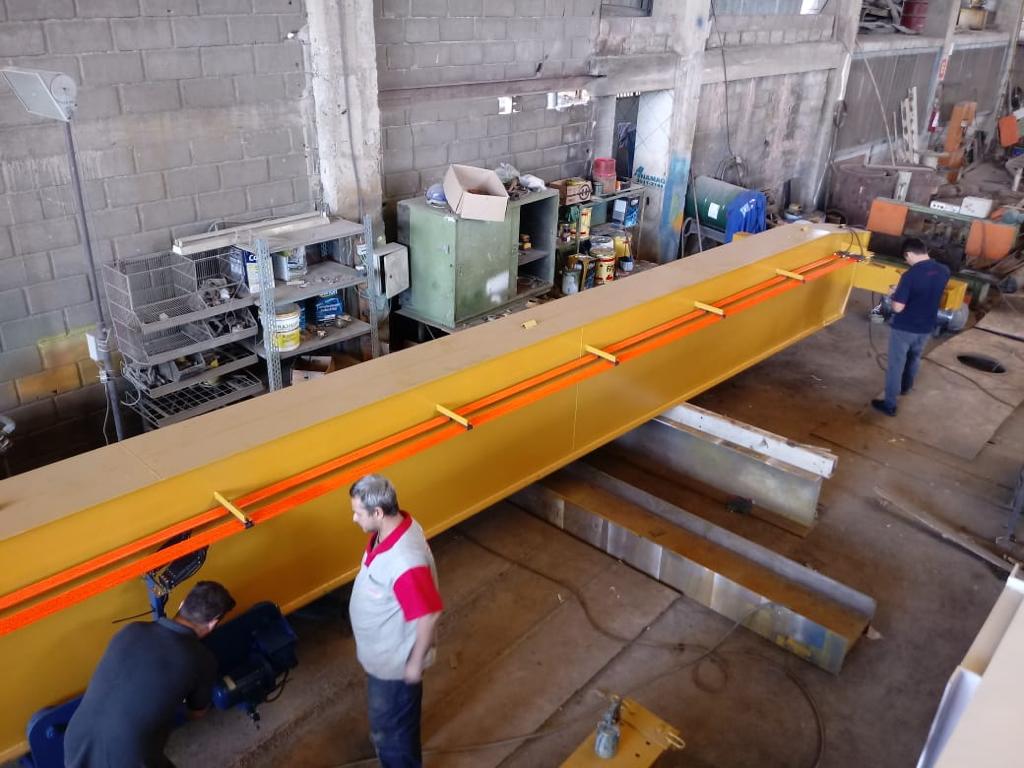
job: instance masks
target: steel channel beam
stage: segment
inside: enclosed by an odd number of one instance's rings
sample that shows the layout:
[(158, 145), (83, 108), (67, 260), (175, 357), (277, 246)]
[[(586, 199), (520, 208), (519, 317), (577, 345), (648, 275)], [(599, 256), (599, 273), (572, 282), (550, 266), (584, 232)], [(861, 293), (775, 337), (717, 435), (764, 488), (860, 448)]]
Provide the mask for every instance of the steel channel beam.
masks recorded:
[[(852, 268), (839, 262), (807, 282), (778, 278), (777, 270), (793, 271), (829, 259), (849, 241), (849, 234), (826, 226), (790, 225), (487, 324), (162, 429), (0, 482), (0, 596), (12, 594), (132, 542), (203, 515), (213, 543), (200, 577), (224, 581), (244, 606), (268, 599), (290, 612), (354, 578), (365, 540), (350, 520), (346, 490), (353, 477), (372, 468), (384, 471), (396, 482), (403, 505), (434, 535), (702, 391), (841, 318), (852, 286)], [(32, 712), (80, 692), (116, 626), (111, 621), (144, 611), (148, 601), (140, 579), (113, 582), (82, 601), (0, 635), (0, 657), (5, 659), (5, 705), (0, 715), (0, 760), (24, 749), (24, 726)], [(493, 406), (490, 420), (469, 430), (437, 416), (437, 405), (456, 411), (526, 379), (578, 363), (597, 375), (566, 374), (528, 391), (515, 409)], [(649, 330), (694, 314), (694, 302), (712, 303), (768, 282), (772, 290), (752, 293), (722, 317), (703, 317), (685, 335), (659, 334)], [(619, 351), (620, 365), (588, 356), (587, 347), (605, 350), (634, 335), (650, 332), (652, 342)], [(246, 531), (215, 504), (214, 490), (244, 510), (257, 524)], [(425, 430), (416, 441), (405, 440), (358, 460), (338, 460), (420, 427)], [(299, 484), (264, 498), (261, 489), (283, 485)]]
[(555, 475), (516, 494), (511, 500), (526, 510), (619, 559), (815, 665), (838, 675), (845, 657), (870, 622), (876, 608), (874, 599), (781, 555), (730, 532), (646, 492), (579, 461)]
[(824, 450), (791, 442), (770, 433), (689, 405), (682, 405), (669, 410), (656, 419), (618, 438), (611, 446), (627, 456), (657, 465), (659, 469), (694, 479), (732, 495), (752, 500), (755, 514), (763, 510), (773, 513), (765, 518), (797, 532), (806, 533), (817, 521), (817, 505), (823, 479), (831, 475), (836, 458)]

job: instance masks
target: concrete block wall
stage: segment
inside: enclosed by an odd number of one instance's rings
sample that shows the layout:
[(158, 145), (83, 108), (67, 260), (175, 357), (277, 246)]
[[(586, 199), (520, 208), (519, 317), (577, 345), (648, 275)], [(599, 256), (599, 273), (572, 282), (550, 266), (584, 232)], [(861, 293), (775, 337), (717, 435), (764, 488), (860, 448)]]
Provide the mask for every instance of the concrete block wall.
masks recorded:
[(632, 17), (623, 16), (605, 16), (600, 20), (597, 44), (598, 54), (604, 56), (621, 56), (668, 53), (672, 51), (674, 43), (673, 36), (676, 23), (672, 16)]
[(421, 193), (432, 184), (441, 181), (449, 163), (458, 163), (493, 168), (500, 163), (511, 163), (522, 172), (534, 173), (548, 181), (568, 176), (585, 174), (589, 168), (593, 127), (593, 102), (563, 110), (548, 109), (546, 94), (516, 97), (514, 114), (499, 114), (498, 99), (493, 97), (466, 99), (407, 107), (381, 108), (384, 149), (382, 161), (385, 200), (390, 210), (396, 201)]
[(728, 48), (751, 45), (781, 45), (793, 43), (827, 41), (833, 39), (835, 26), (835, 16), (829, 13), (800, 15), (776, 13), (758, 15), (724, 14), (716, 15), (712, 20), (712, 28), (707, 44), (708, 49), (723, 47)]
[(773, 14), (790, 15), (799, 15), (803, 4), (801, 0), (712, 0), (714, 15), (769, 15)]
[(375, 22), (379, 87), (381, 91), (460, 83), (493, 82), (586, 73), (597, 31), (601, 0), (380, 0)]
[[(168, 250), (173, 237), (205, 231), (215, 221), (282, 215), (312, 209), (315, 192), (303, 48), (294, 33), (306, 24), (301, 0), (0, 0), (0, 64), (64, 71), (80, 84), (75, 127), (93, 244), (98, 262)], [(75, 218), (62, 126), (28, 116), (5, 85), (0, 85), (0, 410), (18, 421), (18, 442), (10, 458), (17, 470), (99, 444), (104, 402), (95, 367), (87, 359), (83, 331), (97, 320)]]
[[(829, 117), (825, 102), (829, 70), (818, 70), (804, 73), (729, 82), (728, 87), (728, 104), (732, 151), (743, 160), (743, 185), (749, 188), (779, 190), (787, 180), (797, 179), (797, 183), (807, 183), (813, 159), (811, 149), (820, 127)], [(729, 157), (724, 116), (726, 105), (724, 83), (703, 85), (697, 128), (694, 139), (693, 164), (695, 175), (717, 176), (721, 162)], [(736, 184), (734, 171), (724, 175)]]

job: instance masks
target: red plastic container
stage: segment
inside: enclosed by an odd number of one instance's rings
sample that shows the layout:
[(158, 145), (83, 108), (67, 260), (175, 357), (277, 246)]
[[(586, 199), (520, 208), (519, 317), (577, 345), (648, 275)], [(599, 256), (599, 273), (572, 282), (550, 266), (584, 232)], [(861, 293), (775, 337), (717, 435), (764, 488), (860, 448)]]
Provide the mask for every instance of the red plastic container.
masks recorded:
[(602, 158), (596, 158), (593, 162), (593, 175), (605, 177), (609, 176), (616, 177), (616, 158), (604, 157)]
[(926, 22), (929, 0), (906, 0), (904, 4), (901, 19), (902, 25), (917, 32), (923, 31)]
[(602, 188), (602, 194), (608, 194), (615, 191), (616, 175), (616, 162), (614, 158), (596, 158), (593, 162), (592, 178), (596, 186), (600, 184)]

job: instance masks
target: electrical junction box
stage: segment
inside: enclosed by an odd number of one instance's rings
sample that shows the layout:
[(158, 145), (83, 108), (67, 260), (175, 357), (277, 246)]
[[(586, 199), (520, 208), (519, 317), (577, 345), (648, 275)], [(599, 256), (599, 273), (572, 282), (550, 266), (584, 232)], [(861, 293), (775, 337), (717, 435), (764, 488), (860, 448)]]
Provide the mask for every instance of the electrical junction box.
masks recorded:
[(379, 293), (390, 299), (408, 289), (410, 285), (408, 248), (398, 243), (387, 243), (380, 249), (375, 250), (375, 266), (379, 280)]

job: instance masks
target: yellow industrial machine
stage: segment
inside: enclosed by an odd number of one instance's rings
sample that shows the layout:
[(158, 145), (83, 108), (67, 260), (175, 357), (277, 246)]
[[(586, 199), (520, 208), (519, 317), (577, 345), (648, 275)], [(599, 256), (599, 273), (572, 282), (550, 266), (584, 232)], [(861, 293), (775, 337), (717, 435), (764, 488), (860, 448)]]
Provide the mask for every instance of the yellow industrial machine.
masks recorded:
[[(841, 318), (860, 263), (845, 253), (855, 241), (848, 231), (826, 226), (791, 225), (439, 340), (0, 482), (0, 658), (4, 658), (5, 702), (0, 719), (0, 759), (24, 751), (24, 726), (34, 711), (80, 692), (119, 619), (146, 611), (148, 594), (139, 576), (199, 547), (210, 546), (201, 576), (228, 584), (242, 606), (271, 599), (289, 612), (354, 578), (365, 542), (348, 511), (347, 486), (366, 471), (385, 471), (396, 483), (403, 504), (432, 536), (662, 412)], [(160, 550), (173, 536), (190, 537)]]

